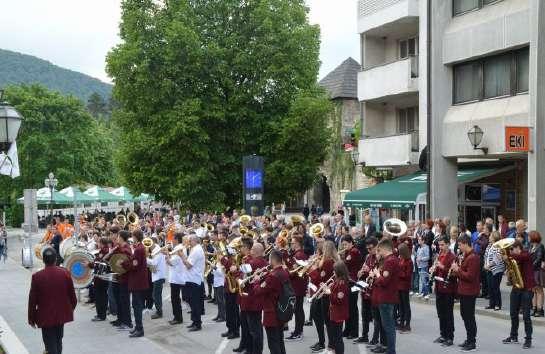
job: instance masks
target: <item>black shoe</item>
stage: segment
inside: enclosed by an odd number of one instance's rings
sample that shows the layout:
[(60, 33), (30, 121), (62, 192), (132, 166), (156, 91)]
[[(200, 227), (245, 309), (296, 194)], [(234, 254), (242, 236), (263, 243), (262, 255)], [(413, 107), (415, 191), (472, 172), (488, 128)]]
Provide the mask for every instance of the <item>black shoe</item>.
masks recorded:
[(172, 321), (171, 319), (168, 323), (171, 325), (176, 325), (181, 324), (184, 322), (179, 320), (174, 319)]
[(375, 348), (371, 349), (371, 352), (376, 353), (386, 353), (387, 349), (388, 348), (381, 346), (383, 345), (377, 345)]
[(191, 323), (191, 324), (185, 327), (188, 329), (189, 329), (193, 328), (197, 326), (195, 323)]
[(525, 339), (525, 341), (522, 347), (524, 349), (528, 349), (532, 347), (532, 343), (531, 339)]
[(232, 333), (225, 338), (229, 339), (233, 339), (238, 338), (241, 336), (237, 333)]
[(476, 344), (474, 343), (468, 343), (468, 344), (460, 350), (463, 352), (471, 352), (476, 350)]
[(349, 332), (344, 332), (343, 331), (342, 336), (346, 338), (347, 337), (349, 336)]
[(445, 342), (445, 338), (441, 337), (436, 338), (433, 342), (433, 343), (437, 343), (441, 344)]
[(133, 329), (128, 332), (131, 334), (137, 332), (136, 328), (133, 328)]
[(102, 318), (95, 316), (91, 321), (95, 322), (99, 322), (107, 320), (104, 318)]
[(449, 347), (453, 345), (453, 340), (449, 339), (447, 339), (440, 345), (444, 347)]
[(320, 343), (317, 343), (310, 348), (313, 353), (321, 352), (325, 349), (325, 345)]
[(369, 342), (368, 337), (360, 337), (356, 339), (352, 342), (355, 344), (367, 343)]
[(110, 324), (113, 326), (118, 326), (122, 323), (120, 321), (116, 320), (112, 321), (110, 321)]
[(304, 326), (312, 326), (312, 321), (308, 320), (310, 321), (306, 321), (304, 324)]
[(302, 334), (299, 334), (292, 332), (289, 337), (288, 337), (284, 340), (291, 341), (298, 341), (303, 339)]
[(129, 338), (134, 338), (143, 337), (144, 335), (144, 331), (140, 331), (142, 330), (138, 331), (135, 331), (131, 333), (130, 332)]
[(236, 353), (242, 352), (245, 351), (245, 348), (239, 347), (235, 348), (232, 350), (232, 351)]
[(213, 299), (211, 299), (206, 302), (208, 303), (213, 303), (216, 301)]
[(378, 344), (378, 340), (377, 339), (373, 339), (368, 343), (368, 347), (373, 347), (377, 345)]
[(188, 332), (193, 332), (202, 330), (202, 327), (200, 325), (196, 325), (192, 327), (191, 327)]
[(151, 317), (152, 321), (154, 319), (158, 319), (163, 317), (162, 314), (156, 313), (152, 314)]
[(223, 318), (220, 318), (215, 321), (215, 322), (219, 323), (224, 322), (227, 320)]
[(487, 310), (494, 309), (494, 306), (486, 306), (485, 309)]
[(468, 341), (467, 340), (462, 343), (458, 345), (458, 347), (463, 348), (467, 346), (468, 345)]
[(502, 339), (502, 343), (505, 344), (518, 344), (519, 342), (517, 337), (510, 336), (503, 340)]
[(228, 337), (233, 333), (229, 332), (225, 332), (221, 334), (221, 337)]

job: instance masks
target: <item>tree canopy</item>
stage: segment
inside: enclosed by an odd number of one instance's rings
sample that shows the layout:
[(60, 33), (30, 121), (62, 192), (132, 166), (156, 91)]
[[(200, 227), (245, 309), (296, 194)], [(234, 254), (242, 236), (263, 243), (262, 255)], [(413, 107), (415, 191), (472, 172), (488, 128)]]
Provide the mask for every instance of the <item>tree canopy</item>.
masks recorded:
[[(59, 181), (60, 187), (72, 185), (89, 183), (103, 185), (116, 183), (113, 162), (113, 142), (108, 129), (89, 114), (81, 101), (72, 96), (64, 96), (39, 85), (30, 86), (11, 86), (5, 90), (6, 100), (20, 112), (24, 118), (17, 140), (18, 155), (21, 176), (14, 179), (4, 176), (0, 179), (0, 197), (4, 203), (11, 204), (13, 210), (21, 211), (16, 205), (16, 199), (22, 195), (24, 188), (42, 188), (48, 173), (53, 172)], [(21, 214), (12, 215), (15, 224), (20, 222)]]
[(266, 167), (265, 184), (267, 198), (277, 201), (288, 198), (310, 187), (326, 154), (328, 136), (327, 117), (331, 108), (327, 98), (316, 82), (319, 66), (319, 28), (308, 24), (308, 11), (303, 0), (192, 0), (178, 1), (124, 0), (122, 4), (121, 43), (110, 52), (107, 58), (107, 71), (114, 81), (114, 95), (121, 108), (113, 114), (120, 133), (117, 160), (124, 182), (136, 192), (148, 192), (165, 201), (179, 202), (184, 206), (195, 208), (211, 208), (240, 204), (242, 188), (242, 156), (252, 154), (264, 155)]

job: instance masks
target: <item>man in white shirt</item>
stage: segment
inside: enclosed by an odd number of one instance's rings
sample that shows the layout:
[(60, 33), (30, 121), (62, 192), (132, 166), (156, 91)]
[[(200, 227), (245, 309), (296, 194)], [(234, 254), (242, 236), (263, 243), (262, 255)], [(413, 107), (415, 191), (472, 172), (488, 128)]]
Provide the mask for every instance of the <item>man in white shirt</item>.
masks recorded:
[[(152, 257), (150, 252), (149, 258), (147, 260), (147, 264), (150, 269), (151, 273), (153, 288), (153, 301), (155, 305), (156, 311), (151, 317), (151, 319), (155, 319), (162, 318), (163, 314), (162, 309), (162, 293), (163, 285), (167, 276), (167, 269), (166, 258), (165, 254), (160, 252)], [(154, 242), (154, 247), (152, 251), (159, 247), (157, 242), (157, 238), (153, 238)]]
[(225, 276), (223, 267), (219, 261), (214, 265), (213, 276), (213, 280), (214, 294), (218, 309), (217, 316), (212, 321), (219, 322), (225, 322), (226, 320), (225, 290), (224, 289)]
[[(166, 262), (169, 267), (169, 280), (171, 292), (171, 300), (173, 315), (174, 316), (173, 320), (169, 321), (169, 324), (175, 325), (183, 323), (183, 319), (181, 301), (181, 291), (186, 282), (187, 269), (179, 254), (183, 254), (183, 250), (177, 254), (170, 256), (168, 251), (165, 251), (166, 255)], [(175, 247), (183, 242), (183, 234), (178, 232), (174, 234), (173, 245)]]
[(204, 252), (200, 244), (200, 238), (195, 234), (190, 234), (189, 239), (191, 250), (188, 257), (184, 252), (178, 252), (178, 254), (187, 269), (185, 286), (191, 310), (191, 317), (192, 323), (188, 327), (190, 332), (200, 331), (202, 327), (201, 315), (203, 310), (203, 280), (205, 265), (205, 257)]

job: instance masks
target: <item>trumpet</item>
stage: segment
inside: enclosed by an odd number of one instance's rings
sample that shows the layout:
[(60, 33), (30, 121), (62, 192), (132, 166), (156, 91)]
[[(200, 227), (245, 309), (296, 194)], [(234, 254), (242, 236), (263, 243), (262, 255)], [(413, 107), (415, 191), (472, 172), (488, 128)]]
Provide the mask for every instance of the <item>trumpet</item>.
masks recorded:
[(270, 245), (265, 249), (264, 254), (265, 257), (269, 257), (270, 254), (274, 248), (274, 245), (270, 244), (272, 245)]
[(183, 250), (184, 250), (185, 246), (186, 245), (180, 244), (179, 244), (171, 250), (169, 253), (170, 256), (174, 255)]
[(303, 267), (298, 271), (297, 275), (302, 278), (302, 277), (306, 276), (309, 271), (316, 262), (320, 262), (322, 260), (323, 256), (324, 255), (320, 256), (316, 256), (310, 259), (307, 265)]
[(334, 280), (334, 276), (332, 276), (325, 282), (327, 283), (322, 283), (317, 291), (310, 297), (308, 301), (311, 302), (315, 299), (319, 299), (323, 297), (325, 295), (326, 291), (330, 289), (330, 288), (333, 284)]
[[(244, 282), (241, 281), (242, 285), (249, 281), (252, 284), (262, 280), (266, 275), (268, 275), (271, 270), (271, 266), (269, 265), (268, 265), (263, 267), (256, 270), (253, 274), (253, 275), (248, 277), (244, 279), (243, 278)], [(254, 280), (255, 276), (259, 277), (259, 280)]]

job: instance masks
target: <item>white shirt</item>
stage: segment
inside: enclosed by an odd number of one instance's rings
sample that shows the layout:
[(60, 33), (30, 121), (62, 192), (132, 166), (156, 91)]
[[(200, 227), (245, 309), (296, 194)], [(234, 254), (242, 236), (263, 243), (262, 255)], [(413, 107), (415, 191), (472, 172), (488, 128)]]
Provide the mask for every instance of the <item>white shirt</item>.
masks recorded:
[(187, 268), (178, 255), (173, 255), (175, 256), (171, 256), (170, 261), (171, 265), (169, 265), (169, 283), (174, 284), (184, 285), (186, 281)]
[(206, 235), (207, 229), (202, 227), (201, 227), (196, 230), (195, 231), (196, 235), (200, 238), (204, 238)]
[(224, 286), (225, 278), (225, 276), (224, 271), (222, 266), (218, 261), (218, 265), (217, 263), (215, 269), (213, 272), (213, 287), (219, 287)]
[(151, 274), (152, 282), (154, 282), (161, 279), (166, 279), (167, 275), (167, 269), (166, 258), (164, 254), (160, 253), (151, 258), (147, 258), (147, 264), (156, 268), (156, 272), (152, 272)]
[(199, 285), (202, 283), (204, 274), (205, 266), (205, 258), (203, 248), (199, 245), (195, 245), (191, 250), (187, 260), (192, 266), (191, 268), (187, 270), (187, 274), (186, 281)]

